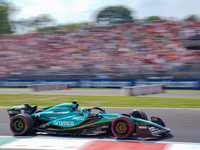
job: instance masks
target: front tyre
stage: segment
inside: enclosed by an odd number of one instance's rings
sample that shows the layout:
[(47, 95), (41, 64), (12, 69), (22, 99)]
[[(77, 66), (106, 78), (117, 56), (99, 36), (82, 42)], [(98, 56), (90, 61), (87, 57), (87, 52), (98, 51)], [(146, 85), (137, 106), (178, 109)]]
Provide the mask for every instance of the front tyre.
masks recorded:
[(14, 135), (21, 136), (26, 135), (32, 131), (34, 122), (31, 116), (27, 114), (17, 114), (19, 115), (15, 115), (10, 122), (10, 128)]
[(125, 139), (131, 137), (133, 133), (135, 130), (135, 126), (134, 122), (130, 117), (126, 116), (122, 116), (117, 118), (112, 122), (111, 127), (111, 129), (114, 136), (120, 139)]

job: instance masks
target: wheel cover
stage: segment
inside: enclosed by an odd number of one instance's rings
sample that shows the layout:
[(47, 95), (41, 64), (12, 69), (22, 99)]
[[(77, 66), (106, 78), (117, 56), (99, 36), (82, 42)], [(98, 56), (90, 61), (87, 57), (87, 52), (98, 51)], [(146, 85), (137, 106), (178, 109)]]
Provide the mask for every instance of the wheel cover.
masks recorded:
[(16, 117), (15, 119), (14, 117), (11, 123), (11, 129), (14, 134), (19, 135), (23, 134), (26, 130), (27, 128), (27, 124), (26, 120), (22, 117)]
[(126, 123), (124, 122), (118, 122), (116, 125), (115, 130), (120, 134), (125, 134), (126, 133), (128, 128), (127, 127)]

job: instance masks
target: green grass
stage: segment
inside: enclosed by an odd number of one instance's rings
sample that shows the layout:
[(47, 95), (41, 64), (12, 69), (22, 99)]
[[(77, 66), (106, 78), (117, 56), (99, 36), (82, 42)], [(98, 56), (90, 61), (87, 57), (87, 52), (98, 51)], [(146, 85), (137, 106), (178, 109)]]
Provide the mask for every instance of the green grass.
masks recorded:
[(26, 103), (28, 103), (32, 105), (45, 106), (49, 106), (58, 104), (63, 103), (70, 103), (72, 99), (77, 99), (80, 105), (80, 107), (90, 107), (94, 106), (107, 107), (149, 107), (170, 108), (200, 108), (200, 98), (176, 98), (146, 97), (124, 96), (97, 96), (75, 95), (46, 95), (24, 94), (0, 94), (0, 106), (9, 106), (21, 104)]

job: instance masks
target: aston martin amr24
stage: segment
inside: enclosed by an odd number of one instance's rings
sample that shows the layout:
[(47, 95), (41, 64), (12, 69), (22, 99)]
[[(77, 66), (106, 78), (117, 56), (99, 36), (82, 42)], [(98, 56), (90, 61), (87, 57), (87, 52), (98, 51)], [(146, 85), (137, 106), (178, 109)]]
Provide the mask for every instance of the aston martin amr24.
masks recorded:
[(142, 111), (138, 109), (134, 109), (131, 113), (127, 114), (107, 113), (103, 108), (99, 107), (79, 108), (79, 104), (75, 99), (70, 103), (65, 103), (53, 106), (39, 110), (37, 110), (37, 106), (32, 106), (29, 104), (15, 105), (8, 109), (8, 112), (10, 120), (10, 128), (13, 134), (17, 136), (23, 136), (32, 133), (38, 134), (39, 133), (53, 134), (64, 135), (82, 135), (87, 136), (107, 134), (112, 134), (119, 139), (124, 139), (132, 137), (133, 135), (154, 136), (159, 135), (165, 132), (170, 132), (170, 129), (166, 127), (163, 121), (158, 117), (151, 117), (151, 121), (148, 121), (147, 115)]

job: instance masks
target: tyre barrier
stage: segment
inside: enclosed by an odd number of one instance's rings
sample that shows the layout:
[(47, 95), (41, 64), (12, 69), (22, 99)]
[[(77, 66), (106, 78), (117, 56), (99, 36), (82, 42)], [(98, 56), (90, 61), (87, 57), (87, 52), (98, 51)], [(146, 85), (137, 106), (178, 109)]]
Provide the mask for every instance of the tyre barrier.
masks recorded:
[(163, 93), (164, 91), (164, 86), (162, 85), (144, 85), (140, 86), (133, 86), (123, 87), (122, 90), (122, 96), (133, 96), (146, 95), (150, 94)]
[(29, 87), (34, 91), (43, 91), (58, 90), (64, 90), (68, 89), (69, 85), (68, 87), (68, 84), (64, 83), (58, 83), (56, 84), (34, 84), (30, 86)]

